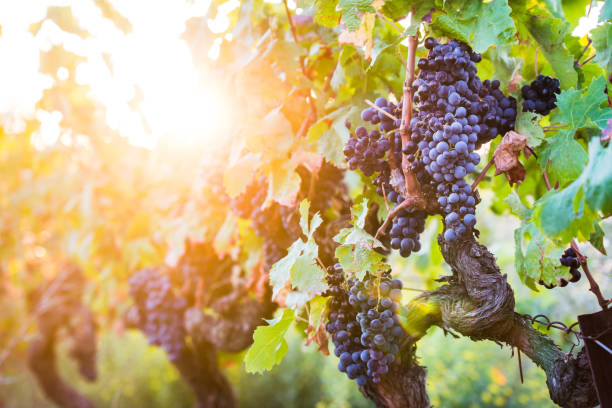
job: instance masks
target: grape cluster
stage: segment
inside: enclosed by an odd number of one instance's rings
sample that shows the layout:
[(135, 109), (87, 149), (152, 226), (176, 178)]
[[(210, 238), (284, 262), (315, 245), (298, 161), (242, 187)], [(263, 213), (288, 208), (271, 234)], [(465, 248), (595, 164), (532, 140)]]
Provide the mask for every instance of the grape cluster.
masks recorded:
[[(517, 111), (517, 102), (515, 98), (506, 96), (499, 88), (500, 84), (499, 80), (485, 80), (482, 85), (488, 90), (489, 96), (485, 96), (485, 99), (489, 98), (489, 105), (491, 110), (484, 119), (485, 123), (489, 122), (494, 123), (494, 127), (498, 129), (499, 134), (504, 134), (511, 130), (514, 130)], [(497, 136), (490, 133), (488, 138), (480, 137), (478, 143), (480, 145), (487, 141), (491, 140)], [(494, 97), (497, 103), (493, 102), (489, 97)]]
[[(569, 271), (571, 275), (570, 279), (560, 278), (558, 281), (558, 286), (565, 287), (570, 282), (574, 283), (579, 281), (581, 277), (580, 269), (581, 265), (576, 252), (572, 247), (567, 248), (559, 260), (562, 266), (569, 267)], [(557, 286), (556, 284), (548, 284), (541, 280), (538, 283), (548, 289), (551, 289)]]
[(391, 241), (390, 244), (392, 248), (400, 251), (400, 255), (404, 257), (409, 257), (412, 252), (418, 252), (421, 248), (419, 237), (424, 230), (427, 213), (420, 210), (416, 210), (408, 208), (399, 212), (393, 219), (393, 223), (390, 232)]
[(367, 379), (365, 375), (367, 371), (367, 367), (361, 357), (361, 353), (363, 349), (360, 342), (361, 334), (361, 329), (360, 325), (357, 321), (357, 312), (349, 302), (349, 298), (348, 293), (345, 287), (346, 283), (342, 269), (340, 265), (336, 265), (328, 267), (328, 273), (326, 279), (330, 287), (324, 295), (330, 297), (328, 303), (330, 311), (329, 314), (329, 321), (326, 326), (327, 332), (331, 334), (335, 348), (334, 352), (340, 359), (338, 369), (342, 372), (347, 373), (348, 377), (352, 379), (356, 379), (360, 386), (366, 385)]
[(235, 214), (239, 217), (247, 219), (252, 219), (255, 214), (265, 201), (267, 194), (268, 187), (267, 180), (263, 177), (256, 178), (256, 179), (246, 187), (246, 191), (230, 202), (230, 207)]
[(344, 171), (325, 161), (324, 161), (316, 175), (313, 186), (311, 186), (313, 174), (304, 166), (299, 166), (296, 170), (301, 179), (300, 193), (300, 197), (309, 197), (312, 188), (314, 194), (310, 197), (311, 201), (311, 211), (323, 214), (328, 208), (332, 207), (332, 200), (341, 196), (346, 193), (346, 187), (343, 181), (344, 177)]
[[(373, 181), (377, 188), (378, 194), (386, 197), (390, 204), (400, 204), (405, 199), (393, 189), (390, 183), (390, 167), (388, 162), (381, 160), (388, 153), (388, 160), (394, 160), (396, 164), (401, 164), (402, 156), (402, 148), (401, 135), (398, 129), (400, 125), (400, 120), (391, 117), (401, 117), (402, 104), (396, 105), (382, 97), (378, 97), (374, 104), (387, 115), (372, 107), (365, 109), (361, 115), (362, 120), (369, 122), (373, 125), (378, 125), (378, 130), (373, 130), (368, 134), (380, 135), (380, 132), (391, 132), (389, 139), (385, 138), (378, 142), (386, 149), (379, 154), (375, 165), (370, 165), (365, 169), (363, 165), (358, 166), (366, 176), (371, 176), (375, 170), (378, 174)], [(419, 240), (419, 235), (424, 229), (427, 214), (422, 211), (417, 211), (409, 207), (396, 215), (393, 220), (393, 225), (390, 232), (391, 240), (391, 248), (399, 250), (402, 257), (408, 257), (413, 252), (419, 251), (421, 247)], [(349, 162), (349, 167), (353, 158), (347, 154), (352, 152), (351, 139), (345, 150)]]
[(368, 273), (363, 282), (353, 279), (346, 282), (340, 264), (328, 268), (327, 280), (330, 286), (328, 292), (330, 309), (329, 322), (326, 327), (327, 331), (332, 334), (332, 340), (335, 346), (335, 353), (340, 359), (337, 369), (346, 373), (348, 377), (355, 380), (360, 387), (370, 382), (377, 383), (381, 381), (381, 376), (387, 373), (399, 350), (399, 343), (406, 334), (400, 325), (397, 313), (398, 303), (401, 297), (401, 280), (391, 280), (389, 272), (384, 273), (379, 279)]
[(446, 44), (439, 44), (434, 38), (426, 38), (425, 45), (429, 52), (426, 58), (422, 58), (417, 62), (420, 72), (413, 84), (415, 106), (417, 110), (409, 125), (411, 140), (404, 148), (414, 173), (422, 186), (429, 184), (429, 190), (434, 192), (445, 221), (444, 238), (448, 243), (464, 236), (476, 223), (475, 212), (476, 196), (465, 179), (480, 161), (480, 157), (475, 151), (480, 145), (513, 128), (516, 115), (516, 100), (505, 96), (499, 89), (499, 81), (480, 81), (475, 64), (481, 60), (480, 54), (473, 52), (467, 44), (454, 40)]
[(521, 90), (521, 93), (524, 100), (522, 104), (523, 111), (535, 112), (544, 116), (549, 114), (551, 110), (556, 107), (556, 94), (560, 94), (560, 83), (559, 79), (546, 76), (539, 74), (537, 78), (528, 85), (524, 85)]
[(354, 308), (358, 308), (357, 319), (361, 328), (361, 333), (360, 341), (362, 346), (366, 348), (361, 353), (361, 361), (366, 363), (366, 375), (374, 383), (380, 382), (380, 376), (387, 373), (390, 365), (399, 351), (399, 344), (406, 334), (400, 325), (397, 310), (401, 295), (402, 282), (398, 280), (391, 280), (390, 273), (386, 272), (381, 277), (380, 281), (368, 273), (363, 282), (353, 279), (349, 292), (349, 302)]
[(172, 290), (170, 279), (153, 268), (147, 268), (136, 273), (129, 279), (130, 293), (136, 304), (140, 319), (139, 326), (151, 343), (163, 347), (171, 361), (176, 361), (181, 355), (185, 348), (184, 310), (186, 305), (184, 299), (175, 296)]
[(375, 171), (379, 171), (382, 167), (383, 163), (381, 159), (385, 156), (390, 146), (389, 141), (377, 130), (368, 131), (365, 127), (361, 126), (356, 128), (354, 136), (349, 139), (344, 149), (344, 153), (347, 158), (350, 169), (354, 170), (359, 169), (367, 176), (371, 176)]

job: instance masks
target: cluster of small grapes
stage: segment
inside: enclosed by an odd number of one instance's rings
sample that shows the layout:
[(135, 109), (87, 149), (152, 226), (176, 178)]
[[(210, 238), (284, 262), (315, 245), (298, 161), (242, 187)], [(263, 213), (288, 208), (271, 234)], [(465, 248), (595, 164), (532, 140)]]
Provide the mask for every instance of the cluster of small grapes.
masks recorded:
[(303, 166), (299, 166), (296, 170), (301, 179), (300, 197), (309, 197), (312, 188), (314, 194), (311, 197), (311, 212), (318, 212), (323, 213), (332, 206), (333, 199), (345, 193), (346, 187), (343, 181), (345, 172), (324, 160), (316, 176), (316, 179), (313, 186), (311, 187), (312, 173)]
[[(362, 126), (356, 129), (356, 137), (349, 139), (344, 151), (351, 169), (359, 168), (366, 176), (371, 176), (375, 172), (379, 172), (373, 181), (377, 188), (378, 194), (386, 197), (390, 204), (399, 204), (405, 199), (390, 186), (390, 168), (388, 160), (393, 160), (400, 165), (402, 158), (401, 135), (398, 129), (401, 121), (392, 117), (401, 117), (401, 103), (397, 106), (383, 97), (376, 98), (375, 104), (380, 110), (371, 107), (364, 110), (361, 115), (362, 120), (379, 127), (369, 132)], [(416, 211), (409, 207), (402, 211), (393, 218), (393, 225), (390, 232), (392, 249), (399, 249), (402, 256), (407, 257), (412, 253), (420, 250), (419, 235), (424, 229), (427, 214), (422, 211)], [(360, 146), (374, 146), (374, 142), (376, 147), (369, 152)], [(388, 140), (382, 133), (393, 131)], [(366, 152), (360, 155), (355, 153), (361, 149)], [(383, 160), (388, 152), (387, 160)]]
[(399, 351), (398, 345), (405, 336), (405, 332), (400, 325), (397, 313), (398, 303), (401, 299), (402, 282), (398, 280), (391, 280), (390, 271), (382, 274), (380, 280), (368, 273), (363, 282), (353, 279), (349, 292), (349, 304), (358, 309), (357, 318), (361, 328), (360, 343), (366, 349), (362, 351), (360, 357), (362, 362), (366, 363), (366, 375), (374, 383), (380, 382), (380, 376), (387, 373), (390, 365)]
[(140, 318), (140, 328), (148, 338), (150, 343), (160, 346), (165, 350), (170, 360), (175, 361), (180, 357), (185, 348), (184, 310), (186, 305), (184, 299), (175, 296), (172, 290), (170, 279), (153, 268), (147, 268), (136, 273), (129, 279), (130, 293), (136, 304)]
[(322, 295), (330, 297), (328, 304), (330, 312), (328, 317), (329, 321), (326, 326), (327, 332), (331, 334), (335, 348), (334, 353), (340, 360), (337, 368), (342, 372), (345, 372), (350, 379), (356, 379), (358, 384), (363, 387), (367, 382), (367, 378), (365, 375), (367, 371), (366, 363), (361, 359), (361, 355), (364, 350), (361, 344), (361, 329), (360, 325), (357, 321), (357, 312), (349, 302), (349, 296), (347, 290), (345, 289), (346, 283), (340, 263), (333, 266), (328, 267), (328, 273), (326, 279), (329, 285), (329, 289)]
[[(574, 283), (579, 281), (581, 277), (580, 269), (581, 265), (576, 252), (572, 247), (567, 248), (563, 254), (560, 258), (561, 265), (571, 268), (569, 270), (571, 277), (568, 279), (560, 278), (558, 282), (558, 286), (564, 287), (570, 282)], [(551, 289), (557, 286), (557, 285), (553, 284), (546, 284), (542, 279), (538, 283), (548, 289)]]
[(368, 131), (364, 126), (358, 126), (355, 131), (355, 137), (350, 138), (344, 148), (344, 153), (347, 158), (350, 170), (360, 169), (365, 176), (371, 176), (374, 172), (379, 171), (383, 165), (383, 159), (390, 147), (390, 142), (377, 130)]
[(481, 56), (464, 43), (454, 40), (446, 44), (439, 44), (434, 38), (426, 38), (425, 47), (430, 50), (427, 57), (418, 60), (419, 74), (413, 84), (415, 106), (417, 110), (409, 125), (411, 140), (403, 149), (422, 187), (427, 181), (426, 173), (429, 177), (429, 191), (435, 191), (441, 211), (445, 217), (444, 239), (449, 242), (464, 236), (476, 223), (475, 212), (476, 196), (464, 178), (474, 170), (481, 158), (474, 151), (478, 145), (489, 141), (500, 133), (514, 128), (514, 121), (516, 114), (516, 102), (504, 96), (500, 90), (498, 81), (482, 83), (477, 74), (475, 63), (481, 61)]
[(329, 304), (330, 308), (329, 321), (325, 329), (331, 334), (335, 347), (335, 353), (340, 359), (337, 369), (346, 373), (348, 377), (355, 380), (359, 386), (365, 386), (370, 380), (373, 384), (380, 382), (381, 376), (387, 373), (399, 350), (398, 344), (405, 334), (399, 323), (397, 314), (398, 302), (401, 297), (401, 280), (391, 280), (389, 272), (383, 274), (380, 280), (368, 273), (363, 282), (354, 279), (346, 283), (340, 264), (328, 268), (327, 281), (331, 287), (325, 295), (330, 296)]
[(524, 98), (522, 105), (523, 111), (535, 112), (544, 116), (549, 114), (551, 110), (556, 107), (556, 94), (560, 94), (560, 83), (559, 79), (546, 76), (539, 74), (537, 78), (528, 85), (524, 85), (521, 90), (522, 97)]
[[(483, 85), (488, 91), (489, 95), (484, 97), (485, 100), (489, 99), (487, 102), (491, 110), (484, 118), (484, 122), (495, 129), (502, 135), (515, 128), (515, 121), (517, 114), (517, 102), (515, 98), (506, 96), (499, 88), (500, 84), (500, 80), (484, 80)], [(488, 138), (480, 136), (477, 144), (477, 148), (481, 145), (493, 139), (497, 136), (494, 130), (489, 132)], [(496, 103), (489, 98), (495, 98)]]
[(371, 107), (364, 110), (361, 115), (362, 121), (369, 122), (373, 125), (379, 125), (380, 132), (385, 133), (392, 130), (399, 129), (401, 122), (399, 118), (401, 118), (402, 103), (401, 102), (397, 105), (387, 100), (383, 96), (376, 99), (375, 104), (380, 110)]
[(279, 212), (279, 206), (276, 202), (264, 208), (263, 206), (268, 193), (268, 182), (264, 176), (260, 176), (247, 186), (246, 191), (230, 202), (230, 206), (234, 213), (241, 218), (250, 219), (255, 232), (262, 238), (273, 238), (278, 235), (283, 233), (283, 228)]
[(254, 213), (259, 209), (266, 199), (268, 187), (267, 180), (263, 177), (256, 178), (256, 179), (246, 187), (246, 191), (230, 202), (230, 207), (235, 214), (239, 217), (247, 219), (251, 219)]
[[(412, 252), (417, 252), (422, 248), (419, 240), (420, 234), (424, 231), (427, 214), (425, 211), (417, 210), (409, 207), (400, 211), (393, 219), (393, 223), (390, 232), (391, 239), (390, 244), (392, 248), (400, 251), (400, 255), (404, 257), (409, 257)], [(398, 195), (399, 202), (403, 201), (402, 197)]]

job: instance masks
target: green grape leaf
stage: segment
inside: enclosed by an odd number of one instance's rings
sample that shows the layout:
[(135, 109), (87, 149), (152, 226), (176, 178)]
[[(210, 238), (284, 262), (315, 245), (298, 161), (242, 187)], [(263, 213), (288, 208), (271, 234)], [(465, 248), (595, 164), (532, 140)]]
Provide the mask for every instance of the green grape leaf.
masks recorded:
[(254, 373), (259, 373), (270, 370), (276, 365), (280, 363), (288, 351), (288, 345), (285, 337), (289, 328), (295, 319), (295, 313), (289, 309), (285, 309), (280, 317), (269, 321), (267, 326), (258, 326), (253, 335), (253, 343), (248, 350), (245, 356), (245, 368), (247, 372)]
[(344, 228), (334, 237), (334, 241), (340, 243), (340, 247), (336, 248), (335, 254), (346, 273), (353, 274), (359, 279), (362, 280), (368, 270), (374, 273), (381, 272), (389, 268), (384, 262), (384, 257), (373, 249), (376, 248), (383, 248), (382, 243), (363, 229), (365, 225), (365, 220), (369, 211), (368, 201), (365, 199), (353, 206), (352, 210), (353, 218), (353, 228)]
[(367, 12), (372, 13), (376, 11), (372, 5), (372, 0), (339, 0), (339, 6), (342, 16), (342, 22), (346, 24), (348, 29), (351, 31), (357, 30), (361, 24), (361, 18), (360, 16)]
[[(574, 236), (588, 237), (592, 231), (592, 223), (594, 216), (590, 210), (585, 207), (584, 198), (584, 192), (580, 185), (574, 182), (564, 189), (559, 191), (553, 190), (548, 192), (535, 203), (533, 220), (538, 227), (548, 236), (561, 239), (568, 243)], [(582, 233), (581, 231), (583, 227), (586, 227)]]
[(542, 280), (547, 283), (555, 283), (559, 277), (564, 277), (567, 273), (567, 268), (562, 267), (559, 263), (559, 259), (564, 249), (555, 244), (555, 242), (546, 237), (533, 223), (522, 223), (521, 227), (517, 228), (514, 233), (515, 241), (515, 268), (522, 282), (531, 289), (537, 291), (535, 284), (536, 281)]
[(468, 29), (464, 25), (459, 23), (456, 18), (443, 14), (437, 16), (433, 21), (431, 25), (432, 29), (439, 34), (447, 36), (464, 42), (469, 43), (469, 33)]
[(604, 76), (593, 79), (585, 95), (581, 90), (571, 89), (561, 92), (557, 97), (557, 106), (560, 112), (555, 115), (555, 119), (562, 123), (569, 124), (572, 128), (577, 129), (591, 125), (593, 123), (601, 129), (605, 128), (608, 119), (612, 118), (612, 111), (609, 107), (601, 108), (602, 103), (607, 102), (606, 94), (603, 92), (606, 88), (606, 80)]
[[(411, 11), (413, 13), (411, 18), (413, 22), (420, 22), (424, 16), (428, 14), (431, 10), (435, 8), (435, 3), (431, 0), (424, 0), (420, 1), (416, 0), (386, 0), (383, 6), (382, 10), (385, 16), (386, 16), (393, 20), (398, 20), (407, 16)], [(408, 34), (413, 35), (413, 32)]]
[(607, 68), (611, 66), (612, 52), (612, 22), (607, 22), (595, 28), (591, 31), (593, 46), (596, 51), (596, 55), (593, 61), (602, 67)]
[(451, 8), (449, 4), (444, 7), (445, 14), (437, 16), (431, 25), (434, 30), (453, 38), (469, 43), (475, 51), (480, 53), (495, 45), (499, 47), (511, 41), (516, 31), (514, 22), (510, 16), (511, 10), (506, 0), (494, 0), (489, 2), (473, 1), (465, 4), (459, 9)]
[(524, 245), (523, 241), (524, 231), (525, 226), (523, 226), (514, 230), (515, 246), (515, 269), (522, 283), (534, 291), (538, 291), (538, 290), (535, 284), (535, 278), (529, 275), (529, 271), (522, 249)]
[(524, 204), (521, 200), (519, 194), (515, 190), (511, 190), (510, 194), (503, 200), (510, 208), (512, 212), (519, 217), (522, 221), (528, 221), (531, 217), (533, 211)]
[(296, 289), (303, 293), (307, 300), (324, 291), (327, 287), (325, 280), (325, 270), (319, 266), (317, 262), (318, 252), (318, 246), (314, 239), (313, 235), (315, 231), (322, 223), (322, 217), (317, 213), (315, 213), (309, 225), (308, 221), (310, 204), (307, 200), (303, 200), (300, 205), (299, 210), (301, 216), (300, 221), (300, 225), (306, 237), (305, 241), (299, 238), (289, 247), (287, 255), (274, 264), (271, 269), (269, 274), (271, 283), (273, 288), (273, 297), (275, 297), (285, 286), (288, 281), (292, 283), (292, 288)]
[(593, 137), (589, 144), (589, 161), (580, 179), (575, 182), (584, 182), (585, 196), (588, 206), (595, 211), (601, 211), (603, 216), (606, 217), (612, 214), (612, 148), (610, 143), (604, 147), (598, 137)]
[(337, 26), (340, 21), (341, 14), (336, 8), (338, 1), (336, 0), (315, 0), (315, 4), (316, 12), (314, 17), (314, 21), (320, 25), (332, 28)]
[(565, 89), (576, 85), (578, 77), (573, 64), (575, 59), (564, 44), (564, 39), (569, 27), (569, 23), (559, 18), (555, 18), (549, 11), (539, 6), (535, 6), (525, 10), (525, 4), (517, 1), (517, 5), (513, 3), (513, 15), (517, 21), (523, 24), (532, 37), (537, 42), (542, 53), (561, 82), (562, 89)]
[(600, 12), (599, 18), (599, 22), (603, 22), (612, 19), (612, 2), (608, 0), (605, 0), (604, 4)]
[(597, 221), (594, 221), (594, 230), (589, 237), (589, 241), (593, 247), (597, 249), (602, 254), (607, 256), (607, 252), (605, 248), (603, 243), (605, 234), (603, 230)]
[(582, 146), (574, 138), (574, 132), (571, 130), (561, 130), (555, 134), (552, 138), (548, 139), (538, 158), (541, 168), (547, 168), (548, 175), (552, 183), (558, 181), (560, 185), (564, 185), (578, 177), (584, 168), (587, 161), (587, 155)]
[(571, 1), (559, 0), (553, 0), (562, 4), (563, 14), (562, 16), (555, 15), (561, 18), (566, 18), (570, 23), (573, 28), (579, 23), (580, 18), (585, 17), (585, 11), (587, 7), (593, 0), (575, 0)]
[(402, 35), (398, 36), (392, 43), (388, 43), (381, 41), (375, 40), (375, 44), (372, 50), (370, 66), (369, 64), (368, 69), (369, 70), (374, 66), (381, 56), (393, 52), (396, 48), (406, 37), (409, 33)]
[(348, 118), (350, 120), (358, 118), (358, 108), (354, 106), (343, 107), (332, 112), (326, 116), (318, 120), (307, 132), (307, 138), (308, 142), (316, 144), (318, 152), (329, 162), (338, 167), (345, 167), (345, 160), (343, 152), (344, 145), (350, 136), (350, 131), (346, 128), (345, 123)]
[(268, 186), (268, 197), (277, 202), (283, 205), (290, 206), (294, 205), (298, 193), (300, 188), (301, 179), (295, 170), (297, 164), (292, 161), (284, 159), (277, 159), (268, 163), (266, 167), (269, 185)]
[(546, 137), (542, 128), (539, 123), (542, 117), (536, 113), (530, 112), (522, 112), (522, 109), (518, 109), (515, 125), (516, 131), (526, 137), (528, 146), (533, 147), (539, 146)]

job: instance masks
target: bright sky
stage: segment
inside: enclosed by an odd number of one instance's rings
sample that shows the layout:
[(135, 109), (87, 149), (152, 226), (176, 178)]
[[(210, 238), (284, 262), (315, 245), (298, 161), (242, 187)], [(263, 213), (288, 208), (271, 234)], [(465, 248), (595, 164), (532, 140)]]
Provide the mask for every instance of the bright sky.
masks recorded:
[[(37, 141), (41, 146), (54, 144), (61, 136), (59, 123), (63, 115), (58, 112), (35, 112), (35, 103), (41, 97), (43, 89), (52, 86), (54, 78), (39, 73), (40, 50), (46, 50), (55, 44), (61, 44), (69, 51), (87, 57), (87, 61), (77, 66), (76, 81), (91, 86), (91, 95), (107, 107), (107, 123), (135, 144), (153, 148), (161, 137), (182, 144), (221, 142), (229, 136), (229, 127), (232, 121), (230, 105), (218, 85), (201, 78), (194, 66), (187, 44), (180, 37), (184, 30), (186, 19), (205, 14), (211, 0), (195, 0), (188, 2), (173, 0), (159, 0), (146, 2), (146, 8), (141, 0), (112, 0), (111, 4), (133, 24), (133, 31), (126, 36), (108, 20), (103, 18), (100, 11), (91, 0), (21, 0), (17, 1), (0, 1), (0, 24), (2, 28), (0, 39), (0, 87), (0, 112), (13, 112), (28, 118), (37, 117), (42, 123)], [(67, 34), (51, 21), (45, 22), (36, 36), (28, 32), (30, 24), (42, 20), (49, 5), (71, 5), (73, 14), (92, 36), (84, 40), (73, 34)], [(239, 0), (230, 0), (221, 6), (215, 21), (208, 21), (209, 28), (216, 33), (224, 33), (229, 27), (228, 13), (239, 5)], [(589, 18), (583, 18), (573, 34), (581, 37), (596, 25), (602, 1), (592, 8)], [(136, 85), (142, 90), (142, 103), (138, 106), (150, 127), (145, 126), (140, 115), (127, 104), (135, 95)], [(12, 123), (4, 123), (8, 130), (19, 131), (25, 122), (18, 120)], [(209, 51), (208, 56), (216, 59), (220, 38)], [(102, 53), (111, 54), (113, 74), (102, 57)], [(60, 70), (59, 76), (67, 76), (67, 70)], [(295, 1), (289, 1), (290, 8), (296, 8)], [(278, 4), (281, 0), (267, 0)]]
[[(53, 45), (62, 44), (66, 50), (87, 57), (87, 61), (79, 65), (76, 72), (76, 81), (91, 86), (91, 96), (107, 107), (107, 123), (135, 144), (153, 147), (158, 138), (167, 137), (189, 143), (203, 139), (214, 140), (221, 130), (219, 126), (229, 110), (222, 93), (213, 83), (204, 83), (194, 66), (187, 44), (180, 37), (185, 28), (185, 21), (191, 17), (204, 15), (210, 1), (194, 1), (190, 3), (171, 0), (147, 2), (145, 13), (142, 1), (113, 1), (118, 11), (129, 19), (134, 30), (126, 36), (108, 20), (103, 18), (100, 11), (91, 0), (56, 1), (50, 0), (30, 0), (17, 2), (0, 2), (0, 24), (2, 28), (0, 39), (0, 86), (3, 96), (0, 100), (0, 112), (14, 112), (27, 117), (35, 116), (44, 122), (40, 130), (43, 134), (42, 144), (53, 144), (59, 136), (60, 113), (35, 112), (35, 104), (42, 94), (43, 89), (53, 84), (53, 78), (39, 73), (40, 50), (47, 50)], [(74, 34), (67, 34), (51, 21), (46, 21), (35, 37), (27, 31), (30, 24), (43, 19), (49, 5), (70, 5), (81, 26), (88, 30), (92, 37), (82, 39)], [(224, 32), (230, 24), (225, 14), (238, 6), (239, 1), (233, 0), (223, 7), (215, 21), (209, 21), (209, 26), (216, 32)], [(151, 128), (145, 127), (140, 115), (132, 111), (128, 103), (135, 95), (136, 85), (142, 90), (142, 102), (139, 107)], [(111, 55), (113, 73), (102, 57), (103, 52)], [(13, 123), (14, 129), (18, 130), (22, 123)], [(61, 70), (60, 75), (67, 76), (67, 70)]]

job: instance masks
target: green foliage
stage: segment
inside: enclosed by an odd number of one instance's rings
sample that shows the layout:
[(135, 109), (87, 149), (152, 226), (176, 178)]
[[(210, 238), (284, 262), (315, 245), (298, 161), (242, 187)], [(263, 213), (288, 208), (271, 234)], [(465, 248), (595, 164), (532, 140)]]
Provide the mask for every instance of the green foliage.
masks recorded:
[(451, 38), (459, 39), (470, 44), (476, 52), (482, 53), (492, 46), (502, 46), (510, 41), (516, 32), (515, 25), (510, 15), (511, 10), (506, 0), (494, 0), (489, 2), (477, 1), (465, 2), (457, 4), (462, 2), (449, 2), (445, 4), (443, 9), (446, 13), (436, 17), (432, 25), (434, 31)]
[(604, 129), (608, 120), (612, 117), (612, 110), (608, 107), (602, 108), (602, 104), (608, 102), (604, 91), (606, 88), (606, 81), (605, 77), (601, 76), (592, 80), (587, 91), (572, 89), (564, 91), (557, 97), (557, 105), (560, 112), (554, 116), (555, 120), (568, 125), (575, 131), (583, 127), (594, 126)]
[(607, 69), (609, 72), (612, 67), (611, 63), (612, 55), (612, 22), (607, 22), (597, 27), (591, 31), (593, 43), (593, 46), (596, 51), (596, 55), (593, 61), (602, 67)]
[(365, 199), (354, 206), (352, 210), (353, 218), (352, 223), (354, 227), (342, 229), (334, 239), (337, 242), (341, 244), (336, 250), (336, 256), (346, 273), (355, 275), (357, 279), (362, 280), (367, 271), (376, 274), (389, 268), (384, 262), (384, 257), (374, 249), (384, 247), (377, 239), (364, 230), (365, 220), (368, 213), (368, 201)]
[(300, 224), (302, 231), (306, 237), (306, 241), (299, 238), (292, 244), (288, 250), (288, 254), (274, 265), (270, 271), (270, 281), (273, 286), (273, 296), (276, 296), (280, 290), (284, 288), (285, 284), (290, 281), (293, 289), (297, 289), (305, 296), (305, 300), (310, 300), (314, 295), (319, 294), (327, 288), (324, 278), (326, 272), (317, 264), (318, 250), (318, 246), (313, 237), (315, 230), (322, 224), (322, 217), (317, 213), (313, 216), (309, 226), (308, 222), (310, 203), (306, 200), (301, 202), (299, 209), (300, 217)]
[(577, 79), (577, 74), (573, 66), (573, 57), (569, 52), (564, 42), (565, 37), (568, 31), (569, 25), (566, 21), (555, 17), (544, 7), (536, 5), (527, 9), (525, 2), (512, 2), (512, 15), (518, 25), (519, 32), (519, 36), (525, 38), (527, 33), (537, 44), (555, 73), (560, 80), (562, 89), (566, 89), (576, 85)]
[(285, 337), (289, 328), (295, 319), (295, 313), (289, 309), (285, 309), (281, 316), (273, 320), (269, 321), (267, 326), (261, 326), (256, 329), (253, 335), (254, 342), (245, 355), (245, 370), (250, 373), (267, 371), (271, 369), (281, 361), (288, 351), (288, 345)]
[[(265, 206), (275, 203), (294, 207), (301, 183), (297, 168), (317, 169), (323, 160), (346, 170), (343, 147), (360, 120), (365, 100), (383, 96), (399, 101), (405, 78), (406, 36), (440, 36), (462, 40), (484, 56), (478, 67), (481, 78), (500, 79), (503, 91), (521, 99), (519, 89), (541, 73), (558, 77), (563, 90), (550, 117), (519, 111), (515, 131), (524, 134), (537, 155), (519, 159), (526, 169), (525, 181), (513, 189), (503, 177), (486, 177), (480, 184), (479, 228), (498, 258), (506, 257), (522, 283), (532, 290), (539, 279), (550, 283), (568, 272), (557, 264), (560, 253), (574, 237), (606, 253), (603, 218), (612, 215), (612, 147), (599, 139), (612, 114), (606, 93), (612, 62), (612, 1), (606, 1), (599, 17), (600, 24), (589, 31), (594, 45), (580, 56), (587, 39), (571, 35), (590, 2), (550, 0), (422, 0), (318, 0), (299, 2), (300, 14), (277, 3), (245, 0), (221, 17), (226, 1), (213, 1), (206, 13), (190, 16), (183, 37), (198, 68), (192, 73), (208, 85), (218, 84), (228, 101), (227, 116), (203, 119), (198, 116), (222, 104), (217, 94), (208, 106), (164, 92), (151, 99), (170, 100), (192, 114), (195, 123), (207, 122), (214, 137), (180, 147), (180, 135), (193, 132), (189, 125), (161, 138), (156, 148), (143, 148), (128, 140), (134, 132), (157, 137), (167, 131), (158, 122), (181, 123), (187, 118), (166, 112), (146, 113), (151, 98), (135, 95), (131, 101), (106, 100), (106, 93), (86, 83), (87, 64), (102, 62), (107, 93), (131, 94), (136, 85), (123, 88), (122, 73), (115, 73), (114, 56), (97, 48), (100, 32), (86, 28), (89, 20), (67, 6), (38, 10), (29, 30), (41, 46), (39, 72), (47, 75), (25, 115), (6, 109), (0, 130), (0, 255), (0, 300), (11, 304), (0, 316), (0, 332), (14, 336), (27, 307), (23, 299), (66, 258), (78, 261), (91, 281), (87, 297), (100, 319), (101, 330), (108, 333), (128, 306), (126, 277), (138, 268), (163, 263), (173, 265), (185, 250), (185, 240), (212, 241), (216, 252), (233, 258), (247, 279), (262, 273), (262, 241), (246, 221), (235, 218), (227, 201), (245, 192), (248, 185), (262, 175), (268, 182)], [(245, 359), (231, 368), (244, 407), (270, 401), (269, 406), (365, 406), (354, 385), (335, 369), (336, 360), (287, 346), (303, 340), (293, 329), (306, 321), (315, 328), (324, 323), (326, 283), (315, 236), (339, 215), (337, 207), (311, 215), (307, 199), (298, 205), (302, 235), (268, 273), (274, 296), (288, 294), (277, 318), (256, 329), (252, 347), (244, 354), (223, 357), (230, 361)], [(353, 203), (351, 226), (336, 233), (336, 256), (347, 274), (361, 280), (367, 270), (376, 273), (393, 267), (395, 274), (416, 287), (435, 288), (437, 276), (450, 273), (436, 244), (442, 221), (431, 216), (419, 253), (406, 260), (376, 252), (384, 245), (365, 230), (370, 204), (377, 202), (379, 218), (387, 216), (384, 200), (374, 192), (371, 178), (347, 170), (348, 202)], [(517, 385), (516, 375), (497, 368), (499, 359), (479, 372), (464, 370), (484, 348), (448, 347), (437, 333), (424, 339), (423, 356), (428, 367), (432, 404), (447, 406), (543, 406), (548, 403), (541, 371), (512, 399), (507, 390)], [(143, 338), (130, 334), (116, 341), (103, 337), (102, 380), (89, 389), (101, 406), (188, 406), (192, 400), (159, 349), (143, 347)], [(94, 1), (100, 28), (110, 26), (121, 41), (140, 36), (139, 25), (107, 0)], [(498, 239), (497, 220), (510, 210), (515, 216), (514, 247)], [(57, 140), (48, 142), (49, 130), (40, 117), (59, 114)], [(43, 38), (45, 20), (67, 36), (59, 41)], [(159, 66), (174, 66), (173, 56), (160, 51)], [(499, 142), (482, 149), (482, 168)], [(130, 119), (118, 118), (118, 106), (129, 105)], [(228, 27), (212, 30), (208, 22), (217, 18)], [(492, 361), (499, 354), (487, 349), (480, 360)], [(161, 77), (156, 82), (174, 85), (181, 78)], [(541, 175), (545, 170), (554, 188), (548, 191)], [(270, 378), (243, 373), (270, 371)], [(417, 56), (427, 53), (420, 42)], [(423, 21), (431, 11), (432, 22)]]

